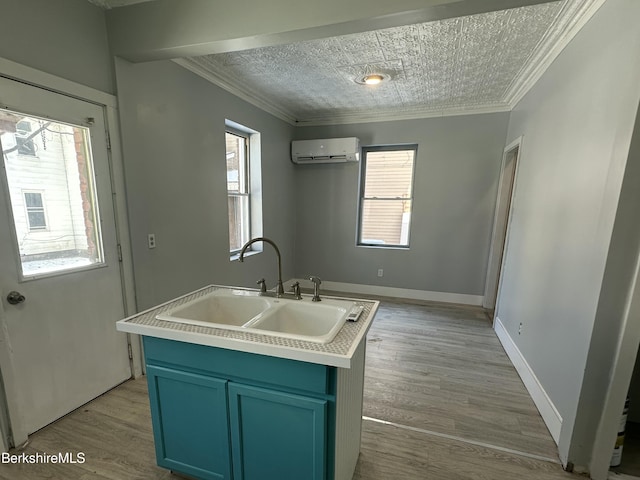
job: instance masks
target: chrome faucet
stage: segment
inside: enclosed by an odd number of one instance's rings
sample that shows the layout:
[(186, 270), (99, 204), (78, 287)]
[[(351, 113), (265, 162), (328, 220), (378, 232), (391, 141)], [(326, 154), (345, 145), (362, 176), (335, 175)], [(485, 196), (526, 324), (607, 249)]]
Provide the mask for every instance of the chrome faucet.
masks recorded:
[[(277, 256), (278, 270), (278, 281), (276, 291), (276, 295), (279, 297), (284, 295), (284, 289), (282, 281), (281, 257), (280, 252), (276, 244), (271, 240), (265, 237), (257, 237), (250, 240), (243, 246), (239, 256), (239, 261), (243, 263), (245, 253), (249, 246), (256, 242), (268, 243), (274, 247)], [(261, 281), (262, 285), (264, 289), (264, 281)]]

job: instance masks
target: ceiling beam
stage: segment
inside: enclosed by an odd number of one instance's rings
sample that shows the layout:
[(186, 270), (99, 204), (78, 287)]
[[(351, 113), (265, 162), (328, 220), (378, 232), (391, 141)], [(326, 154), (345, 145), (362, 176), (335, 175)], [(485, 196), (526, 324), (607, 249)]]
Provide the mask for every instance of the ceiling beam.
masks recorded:
[(111, 50), (113, 54), (133, 62), (189, 57), (284, 44), (444, 19), (549, 2), (549, 0), (326, 0), (313, 2), (297, 0), (186, 0), (158, 0), (107, 10), (107, 18)]

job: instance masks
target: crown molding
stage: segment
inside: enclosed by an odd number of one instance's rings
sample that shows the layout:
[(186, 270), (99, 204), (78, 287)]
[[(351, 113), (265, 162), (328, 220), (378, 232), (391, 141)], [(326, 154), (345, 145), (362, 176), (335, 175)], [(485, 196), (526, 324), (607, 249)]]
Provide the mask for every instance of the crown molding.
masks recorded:
[(258, 97), (254, 92), (244, 86), (234, 77), (219, 71), (215, 71), (207, 65), (206, 57), (194, 57), (188, 58), (172, 59), (175, 63), (205, 79), (266, 112), (292, 125), (297, 125), (296, 116), (291, 112), (263, 98)]
[(554, 24), (546, 33), (536, 49), (506, 91), (503, 100), (512, 110), (517, 104), (530, 90), (573, 38), (607, 0), (584, 0), (580, 3), (567, 2), (559, 13)]
[(470, 105), (457, 107), (433, 108), (416, 108), (410, 109), (404, 108), (400, 111), (377, 111), (373, 113), (369, 111), (352, 112), (340, 114), (332, 114), (331, 117), (309, 117), (304, 120), (297, 121), (295, 126), (314, 126), (335, 125), (392, 121), (467, 115), (506, 112), (511, 111), (511, 107), (507, 104), (503, 103), (494, 103), (482, 105)]

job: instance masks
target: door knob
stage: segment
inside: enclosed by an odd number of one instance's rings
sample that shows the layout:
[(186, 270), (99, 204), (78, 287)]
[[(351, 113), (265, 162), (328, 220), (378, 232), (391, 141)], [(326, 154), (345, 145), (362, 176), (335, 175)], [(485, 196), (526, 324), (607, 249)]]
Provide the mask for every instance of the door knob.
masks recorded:
[(21, 303), (25, 301), (25, 296), (20, 293), (16, 291), (11, 291), (6, 297), (9, 304), (14, 305), (20, 304)]

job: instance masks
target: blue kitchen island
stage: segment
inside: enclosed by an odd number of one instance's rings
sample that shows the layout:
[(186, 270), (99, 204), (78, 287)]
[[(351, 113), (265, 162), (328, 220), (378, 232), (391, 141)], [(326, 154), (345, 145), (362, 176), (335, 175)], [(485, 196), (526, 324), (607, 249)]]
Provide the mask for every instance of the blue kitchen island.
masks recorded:
[(142, 335), (157, 462), (160, 466), (194, 479), (293, 480), (351, 480), (357, 462), (360, 445), (366, 335), (377, 309), (378, 302), (354, 299), (343, 299), (364, 307), (359, 321), (345, 323), (332, 341), (325, 344), (253, 332), (162, 320), (162, 313), (214, 291), (236, 287), (211, 286), (118, 322), (118, 330)]

